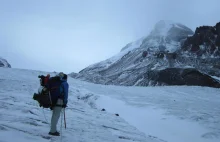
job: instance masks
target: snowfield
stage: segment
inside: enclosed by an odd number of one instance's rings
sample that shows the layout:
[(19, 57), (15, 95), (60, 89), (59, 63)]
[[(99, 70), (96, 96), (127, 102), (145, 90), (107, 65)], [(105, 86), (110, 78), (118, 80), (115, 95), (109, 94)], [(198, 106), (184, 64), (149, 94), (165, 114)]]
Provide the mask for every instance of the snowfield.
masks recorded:
[[(191, 87), (183, 86), (161, 87), (132, 87), (110, 86), (99, 85), (85, 82), (70, 78), (68, 80), (70, 86), (68, 107), (66, 110), (66, 117), (67, 129), (65, 129), (61, 118), (58, 125), (58, 130), (61, 131), (62, 137), (52, 137), (48, 135), (50, 124), (51, 111), (48, 109), (43, 109), (38, 106), (37, 102), (32, 99), (33, 93), (37, 92), (39, 85), (39, 80), (37, 76), (42, 74), (45, 75), (48, 73), (39, 71), (5, 68), (0, 68), (0, 142), (10, 142), (14, 141), (23, 142), (54, 142), (58, 141), (67, 142), (154, 142), (220, 142), (220, 89), (204, 87)], [(103, 107), (107, 111), (100, 111)], [(119, 113), (119, 116), (114, 115)]]

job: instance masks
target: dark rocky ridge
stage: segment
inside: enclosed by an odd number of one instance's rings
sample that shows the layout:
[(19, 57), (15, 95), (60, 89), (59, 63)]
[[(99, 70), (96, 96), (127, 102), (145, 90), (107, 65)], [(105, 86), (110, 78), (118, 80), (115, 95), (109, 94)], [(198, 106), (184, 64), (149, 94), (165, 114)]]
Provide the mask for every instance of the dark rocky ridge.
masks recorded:
[(185, 51), (189, 51), (192, 53), (197, 55), (198, 56), (207, 55), (215, 57), (219, 57), (220, 55), (220, 22), (213, 26), (203, 26), (196, 28), (195, 34), (192, 36), (187, 38), (182, 47), (182, 50)]
[[(150, 79), (150, 84), (155, 86), (156, 85), (186, 85), (191, 86), (195, 85), (200, 86), (204, 86), (220, 88), (220, 84), (219, 82), (208, 75), (204, 74), (193, 68), (181, 69), (183, 68), (166, 68), (168, 69), (160, 70), (150, 71), (145, 74), (145, 77)], [(140, 83), (141, 85), (141, 82)]]

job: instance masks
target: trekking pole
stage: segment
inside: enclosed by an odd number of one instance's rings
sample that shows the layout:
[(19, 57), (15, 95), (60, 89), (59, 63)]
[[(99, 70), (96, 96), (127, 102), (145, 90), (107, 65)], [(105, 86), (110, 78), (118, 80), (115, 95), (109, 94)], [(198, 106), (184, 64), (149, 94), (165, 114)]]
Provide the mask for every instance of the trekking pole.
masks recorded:
[(65, 107), (64, 110), (64, 120), (65, 130), (66, 128), (66, 120), (65, 111)]
[[(61, 114), (61, 119), (60, 132), (61, 135), (60, 142), (62, 142), (62, 126), (63, 122), (62, 124), (63, 117), (62, 119), (63, 116)], [(61, 112), (62, 114), (62, 109)]]

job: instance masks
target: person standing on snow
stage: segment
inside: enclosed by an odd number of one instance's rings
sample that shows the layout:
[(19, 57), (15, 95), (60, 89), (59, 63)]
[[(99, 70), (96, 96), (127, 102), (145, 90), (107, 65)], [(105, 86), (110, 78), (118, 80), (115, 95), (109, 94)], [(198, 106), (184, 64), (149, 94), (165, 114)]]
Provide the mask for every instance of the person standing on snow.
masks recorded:
[(58, 136), (60, 136), (60, 133), (58, 132), (56, 127), (60, 116), (60, 114), (63, 108), (66, 108), (68, 100), (68, 92), (69, 86), (67, 82), (67, 75), (61, 72), (57, 75), (59, 76), (61, 81), (60, 90), (60, 95), (59, 95), (55, 105), (51, 107), (52, 111), (53, 111), (52, 113), (51, 122), (51, 126), (50, 130), (49, 135)]

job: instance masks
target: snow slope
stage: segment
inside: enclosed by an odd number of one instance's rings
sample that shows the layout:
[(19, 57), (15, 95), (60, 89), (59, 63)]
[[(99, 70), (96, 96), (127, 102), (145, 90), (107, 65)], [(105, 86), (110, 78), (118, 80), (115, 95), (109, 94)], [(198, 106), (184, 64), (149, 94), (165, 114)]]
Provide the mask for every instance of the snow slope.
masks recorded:
[[(145, 136), (145, 134), (129, 124), (121, 118), (107, 112), (103, 112), (95, 107), (94, 101), (96, 97), (88, 90), (83, 87), (78, 87), (85, 83), (73, 79), (69, 79), (70, 87), (68, 109), (66, 109), (66, 117), (67, 129), (62, 128), (62, 137), (52, 137), (48, 135), (49, 129), (49, 124), (51, 113), (50, 109), (41, 109), (38, 105), (32, 98), (33, 93), (37, 91), (39, 84), (38, 75), (47, 74), (44, 72), (34, 71), (13, 69), (1, 68), (0, 71), (0, 117), (0, 142), (11, 142), (15, 140), (21, 142), (30, 142), (28, 141), (37, 142), (53, 142), (57, 141), (70, 142), (128, 142), (132, 141), (139, 142), (158, 142), (159, 140)], [(58, 125), (58, 130), (61, 130), (60, 126), (60, 121)], [(80, 100), (76, 99), (81, 96)], [(93, 97), (92, 101), (88, 100)]]
[(83, 85), (86, 88), (94, 92), (100, 96), (96, 103), (100, 108), (104, 108), (108, 111), (114, 113), (119, 113), (120, 117), (124, 118), (129, 124), (131, 124), (149, 136), (156, 137), (164, 141), (169, 142), (219, 142), (220, 138), (220, 97), (219, 93), (220, 89), (217, 89), (205, 87), (190, 87), (186, 86), (160, 87), (132, 87), (110, 86), (106, 86), (98, 85), (97, 84), (98, 88), (91, 84)]
[[(37, 76), (41, 74), (46, 74), (48, 73), (36, 71), (0, 68), (0, 130), (0, 142), (10, 142), (15, 140), (24, 142), (29, 141), (48, 141), (52, 142), (56, 141), (71, 142), (132, 142), (130, 141), (139, 142), (219, 142), (220, 138), (220, 100), (219, 89), (200, 87), (188, 87), (184, 86), (180, 87), (175, 86), (171, 87), (126, 87), (98, 85), (69, 78), (70, 87), (68, 109), (66, 109), (67, 121), (67, 129), (62, 128), (62, 137), (51, 137), (47, 134), (49, 130), (49, 121), (51, 113), (50, 110), (39, 108), (36, 102), (32, 98), (33, 93), (37, 91), (39, 84)], [(108, 111), (100, 111), (103, 107)], [(119, 117), (114, 115), (118, 113)], [(11, 137), (13, 135), (16, 137)]]
[(144, 38), (142, 38), (134, 42), (132, 42), (128, 44), (123, 48), (122, 49), (119, 53), (106, 60), (102, 61), (98, 63), (93, 64), (87, 67), (88, 68), (94, 68), (99, 70), (100, 68), (102, 69), (106, 69), (110, 66), (117, 62), (119, 60), (129, 52), (137, 48), (141, 48), (140, 47)]

